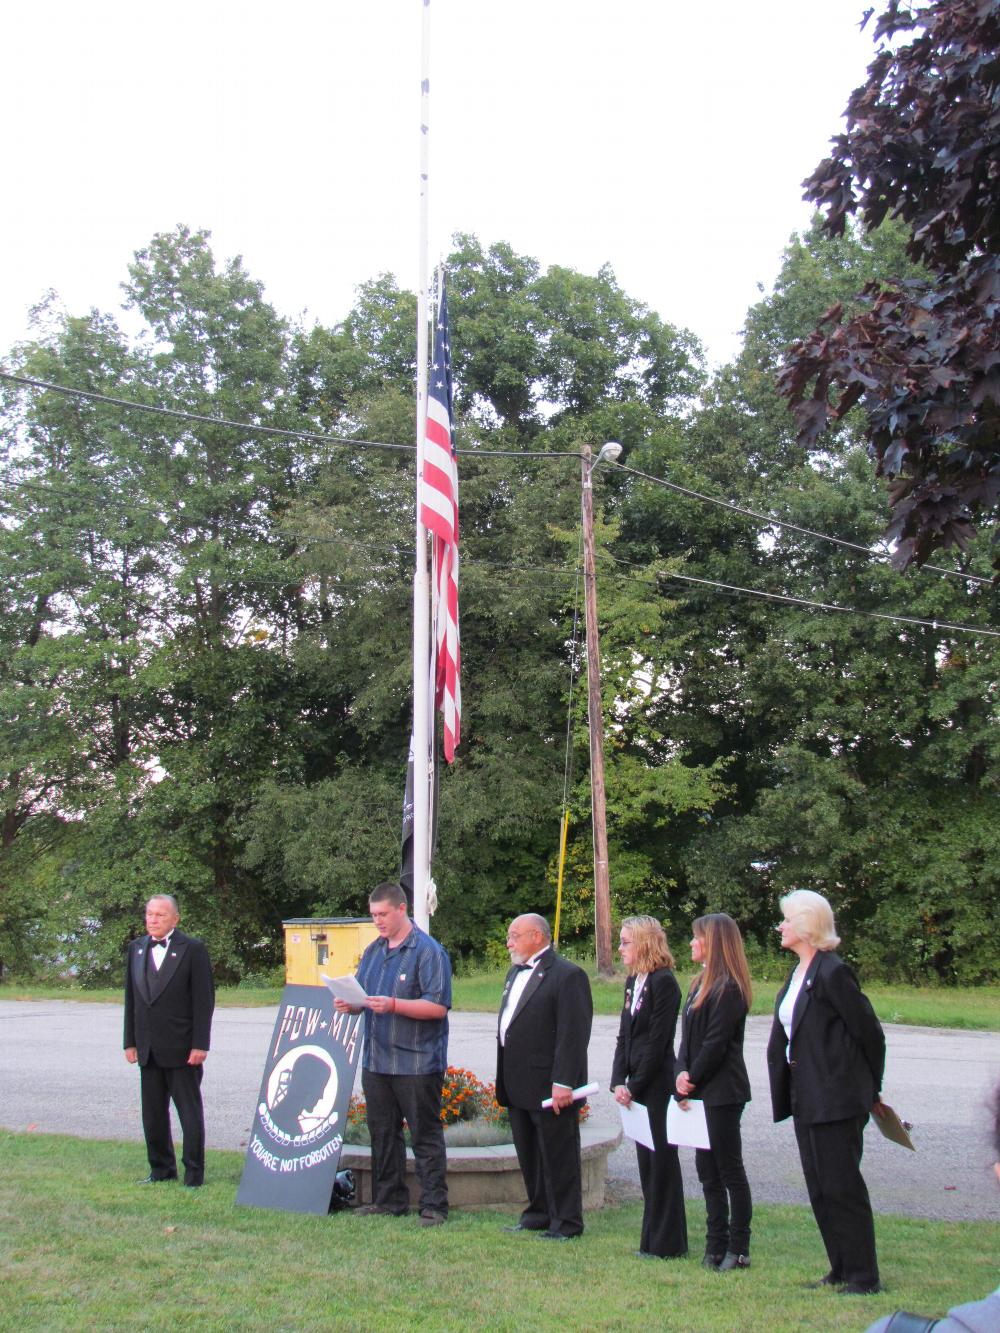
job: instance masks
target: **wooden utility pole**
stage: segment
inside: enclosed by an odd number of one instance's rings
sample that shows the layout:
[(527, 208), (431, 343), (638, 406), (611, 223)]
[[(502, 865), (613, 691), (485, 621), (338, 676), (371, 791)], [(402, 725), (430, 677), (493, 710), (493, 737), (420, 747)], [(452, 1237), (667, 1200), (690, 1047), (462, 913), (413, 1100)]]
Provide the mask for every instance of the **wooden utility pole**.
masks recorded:
[(601, 673), (597, 609), (592, 483), (593, 466), (590, 447), (585, 444), (582, 448), (582, 520), (584, 543), (585, 616), (588, 678), (588, 706), (591, 771), (595, 904), (595, 940), (597, 969), (602, 976), (611, 976), (613, 971), (603, 743), (603, 726), (601, 696)]

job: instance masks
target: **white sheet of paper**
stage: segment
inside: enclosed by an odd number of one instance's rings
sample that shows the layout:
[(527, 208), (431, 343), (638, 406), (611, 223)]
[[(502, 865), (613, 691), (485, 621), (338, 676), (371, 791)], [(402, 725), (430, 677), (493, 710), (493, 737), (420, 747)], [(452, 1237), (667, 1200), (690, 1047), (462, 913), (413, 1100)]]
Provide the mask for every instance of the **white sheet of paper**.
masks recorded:
[(655, 1151), (647, 1109), (643, 1104), (633, 1101), (627, 1106), (618, 1104), (623, 1131), (625, 1135), (650, 1149)]
[(668, 1104), (667, 1119), (667, 1138), (670, 1143), (679, 1146), (706, 1149), (710, 1148), (704, 1105), (700, 1100), (690, 1099), (687, 1104), (688, 1110), (684, 1111), (672, 1097)]
[(340, 999), (355, 1008), (363, 1007), (367, 995), (354, 975), (332, 978), (322, 975), (323, 982), (329, 989), (335, 999)]
[[(592, 1082), (574, 1089), (572, 1093), (572, 1098), (574, 1101), (581, 1100), (599, 1091), (599, 1084), (596, 1082)], [(543, 1100), (541, 1104), (542, 1109), (550, 1109), (552, 1106), (552, 1098), (550, 1097)]]

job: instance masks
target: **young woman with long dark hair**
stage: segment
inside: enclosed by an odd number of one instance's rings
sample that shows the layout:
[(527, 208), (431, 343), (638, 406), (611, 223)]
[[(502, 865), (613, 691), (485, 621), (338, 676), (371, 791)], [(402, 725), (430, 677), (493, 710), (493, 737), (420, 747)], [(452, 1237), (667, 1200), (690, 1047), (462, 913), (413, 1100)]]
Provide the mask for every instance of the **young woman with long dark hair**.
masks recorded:
[(679, 1100), (700, 1100), (704, 1106), (711, 1148), (696, 1150), (696, 1168), (706, 1201), (707, 1221), (704, 1266), (722, 1272), (748, 1268), (752, 1207), (750, 1190), (743, 1162), (740, 1122), (745, 1104), (750, 1100), (750, 1086), (743, 1054), (745, 1023), (751, 1000), (751, 985), (742, 937), (734, 920), (725, 913), (713, 913), (694, 920), (691, 944), (691, 959), (701, 966), (692, 983), (682, 1014), (682, 1038), (677, 1060), (676, 1090)]

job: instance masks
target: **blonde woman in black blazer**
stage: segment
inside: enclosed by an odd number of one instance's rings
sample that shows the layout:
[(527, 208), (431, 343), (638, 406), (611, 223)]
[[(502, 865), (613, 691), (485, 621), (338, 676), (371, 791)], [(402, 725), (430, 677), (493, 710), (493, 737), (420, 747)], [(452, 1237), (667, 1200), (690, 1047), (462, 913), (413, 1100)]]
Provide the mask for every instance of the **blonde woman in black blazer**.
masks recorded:
[(628, 917), (621, 925), (619, 952), (628, 974), (612, 1074), (612, 1090), (618, 1103), (627, 1106), (634, 1100), (647, 1108), (654, 1147), (653, 1151), (636, 1142), (636, 1151), (644, 1204), (639, 1257), (667, 1259), (685, 1256), (688, 1246), (682, 1176), (676, 1147), (666, 1141), (666, 1109), (674, 1084), (674, 1034), (682, 994), (672, 970), (673, 961), (662, 926), (651, 916)]
[(830, 1271), (811, 1286), (832, 1285), (849, 1294), (874, 1294), (880, 1287), (872, 1211), (861, 1169), (864, 1128), (870, 1112), (881, 1114), (880, 1094), (885, 1058), (884, 1033), (851, 968), (834, 951), (839, 942), (830, 905), (820, 893), (798, 889), (780, 900), (784, 918), (778, 927), (783, 947), (798, 955), (798, 963), (778, 995), (767, 1057), (775, 1122), (792, 1116), (810, 1201), (829, 1257)]
[(743, 1161), (740, 1123), (745, 1104), (751, 1099), (750, 1086), (743, 1053), (745, 1023), (751, 999), (751, 984), (741, 934), (734, 920), (723, 912), (700, 917), (693, 924), (691, 959), (702, 968), (693, 980), (684, 1009), (676, 1088), (679, 1100), (696, 1099), (704, 1104), (711, 1149), (696, 1151), (696, 1168), (706, 1202), (707, 1227), (704, 1266), (722, 1272), (748, 1268), (752, 1199)]

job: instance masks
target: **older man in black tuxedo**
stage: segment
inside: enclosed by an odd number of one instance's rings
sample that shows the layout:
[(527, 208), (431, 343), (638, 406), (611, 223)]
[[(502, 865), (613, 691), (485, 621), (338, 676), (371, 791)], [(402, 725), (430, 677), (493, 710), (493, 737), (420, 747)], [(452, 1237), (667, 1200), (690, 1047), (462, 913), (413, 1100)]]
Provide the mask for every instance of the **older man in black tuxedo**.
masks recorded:
[[(587, 1083), (587, 1051), (592, 1025), (592, 998), (589, 979), (582, 969), (555, 954), (547, 921), (534, 913), (517, 917), (509, 928), (507, 946), (513, 965), (506, 979), (498, 1025), (497, 1101), (508, 1108), (514, 1142), (528, 1197), (528, 1204), (512, 1231), (535, 1231), (547, 1239), (568, 1240), (583, 1232), (579, 1104), (572, 1100), (572, 1089)], [(552, 1097), (551, 1109), (543, 1109), (541, 1102)]]
[(205, 1137), (201, 1085), (204, 1064), (209, 1048), (215, 989), (208, 954), (202, 942), (177, 930), (179, 912), (176, 900), (170, 895), (156, 895), (147, 902), (145, 918), (147, 933), (129, 946), (125, 984), (124, 1046), (126, 1060), (140, 1065), (142, 1118), (150, 1170), (142, 1184), (178, 1179), (169, 1115), (170, 1100), (176, 1106), (183, 1136), (184, 1185), (197, 1188), (204, 1180)]

